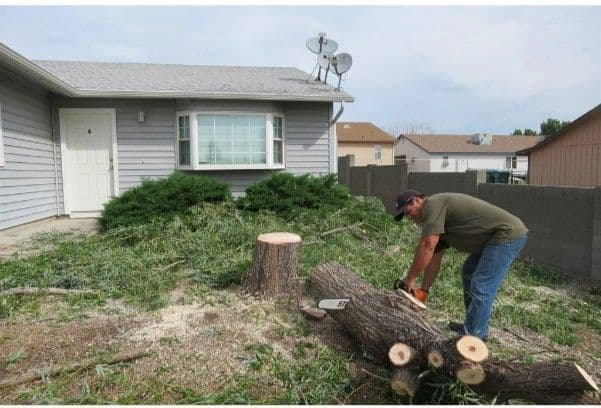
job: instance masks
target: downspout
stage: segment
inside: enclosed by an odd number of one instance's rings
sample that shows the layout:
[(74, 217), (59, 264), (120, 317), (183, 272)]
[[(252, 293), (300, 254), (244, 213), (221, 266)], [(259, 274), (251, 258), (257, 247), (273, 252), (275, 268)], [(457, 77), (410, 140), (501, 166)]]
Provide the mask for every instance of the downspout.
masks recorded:
[(57, 134), (55, 126), (55, 109), (54, 100), (51, 93), (49, 97), (50, 101), (51, 129), (52, 142), (53, 150), (53, 159), (55, 182), (55, 195), (56, 213), (56, 217), (60, 217), (59, 198), (58, 177), (58, 173), (56, 151), (56, 136)]
[(341, 104), (340, 109), (336, 114), (328, 123), (328, 127), (330, 127), (335, 124), (343, 112), (344, 110), (345, 103), (342, 99), (340, 102)]

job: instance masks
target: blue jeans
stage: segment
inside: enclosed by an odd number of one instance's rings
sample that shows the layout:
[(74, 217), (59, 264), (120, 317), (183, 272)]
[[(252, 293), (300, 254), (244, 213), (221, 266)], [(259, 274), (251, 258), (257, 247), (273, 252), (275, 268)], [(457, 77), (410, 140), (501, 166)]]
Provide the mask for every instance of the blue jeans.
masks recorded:
[(472, 253), (466, 260), (463, 266), (462, 271), (464, 302), (466, 309), (466, 315), (464, 323), (464, 329), (465, 333), (481, 338), (488, 336), (488, 325), (492, 309), (492, 305), (499, 287), (505, 277), (512, 263), (524, 246), (527, 240), (526, 236), (514, 240), (493, 244), (487, 244), (480, 253)]

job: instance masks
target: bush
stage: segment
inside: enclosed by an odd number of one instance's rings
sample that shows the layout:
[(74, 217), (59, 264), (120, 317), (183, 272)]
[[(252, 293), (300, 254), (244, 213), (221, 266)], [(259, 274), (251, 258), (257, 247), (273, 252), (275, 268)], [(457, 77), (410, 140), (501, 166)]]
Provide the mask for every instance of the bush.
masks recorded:
[(271, 210), (283, 215), (293, 215), (301, 208), (315, 209), (325, 207), (341, 208), (349, 202), (349, 193), (347, 187), (337, 183), (335, 175), (316, 177), (308, 175), (296, 176), (282, 171), (249, 186), (246, 191), (246, 196), (238, 200), (237, 204), (239, 208), (250, 211)]
[(144, 180), (141, 185), (127, 191), (120, 196), (110, 200), (105, 206), (99, 222), (102, 231), (106, 231), (118, 227), (145, 224), (156, 218), (172, 219), (178, 213), (186, 212), (189, 208), (204, 202), (218, 202), (232, 199), (228, 185), (207, 177), (191, 175), (176, 172), (167, 178), (159, 180)]

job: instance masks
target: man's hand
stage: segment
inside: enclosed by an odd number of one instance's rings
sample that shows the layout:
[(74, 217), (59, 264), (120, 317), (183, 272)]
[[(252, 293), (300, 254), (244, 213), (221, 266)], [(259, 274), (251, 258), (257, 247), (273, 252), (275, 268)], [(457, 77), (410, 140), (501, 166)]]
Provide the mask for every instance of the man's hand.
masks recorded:
[(394, 287), (395, 290), (400, 289), (404, 290), (404, 291), (413, 295), (416, 289), (417, 289), (416, 284), (414, 279), (410, 279), (404, 278), (403, 279), (399, 279), (395, 282)]

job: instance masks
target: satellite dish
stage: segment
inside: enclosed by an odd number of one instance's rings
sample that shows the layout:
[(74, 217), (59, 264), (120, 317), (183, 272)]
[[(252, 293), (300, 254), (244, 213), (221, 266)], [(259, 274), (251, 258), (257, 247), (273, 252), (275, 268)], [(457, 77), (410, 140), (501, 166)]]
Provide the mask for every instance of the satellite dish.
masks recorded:
[(334, 56), (330, 53), (323, 52), (319, 54), (317, 58), (317, 62), (320, 67), (325, 69), (329, 69), (331, 58)]
[(350, 54), (346, 53), (341, 53), (332, 57), (330, 62), (332, 71), (337, 75), (339, 79), (338, 83), (337, 90), (340, 90), (340, 86), (342, 74), (346, 72), (351, 68), (352, 64), (352, 58)]
[(308, 49), (315, 54), (319, 54), (323, 52), (332, 53), (336, 51), (338, 47), (337, 42), (333, 40), (325, 38), (325, 33), (320, 33), (320, 37), (314, 37), (307, 40), (306, 44)]
[(346, 72), (351, 68), (353, 60), (350, 54), (346, 53), (342, 53), (335, 55), (332, 59), (331, 63), (332, 69), (338, 76)]

